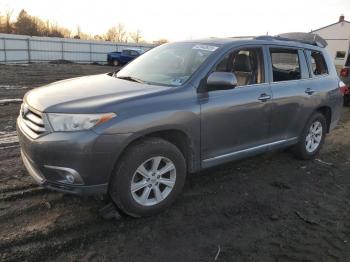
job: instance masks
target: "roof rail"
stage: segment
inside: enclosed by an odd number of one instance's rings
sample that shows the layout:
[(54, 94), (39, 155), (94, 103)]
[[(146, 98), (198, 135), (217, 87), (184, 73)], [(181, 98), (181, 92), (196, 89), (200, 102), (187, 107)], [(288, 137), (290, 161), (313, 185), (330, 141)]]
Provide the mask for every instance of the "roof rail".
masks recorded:
[(281, 34), (274, 36), (259, 36), (254, 38), (257, 40), (268, 40), (273, 41), (271, 40), (287, 41), (291, 41), (303, 43), (312, 45), (324, 48), (328, 45), (327, 41), (318, 35), (319, 34), (307, 33), (296, 32), (294, 33), (287, 33)]

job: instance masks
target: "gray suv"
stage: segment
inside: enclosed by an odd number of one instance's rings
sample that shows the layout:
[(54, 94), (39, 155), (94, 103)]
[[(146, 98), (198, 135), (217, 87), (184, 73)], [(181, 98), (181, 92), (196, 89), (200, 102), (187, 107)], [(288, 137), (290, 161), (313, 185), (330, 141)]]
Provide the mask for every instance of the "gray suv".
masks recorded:
[(40, 184), (48, 188), (75, 194), (107, 193), (121, 210), (132, 216), (138, 217), (152, 215), (169, 206), (181, 192), (187, 174), (235, 160), (290, 146), (299, 158), (311, 159), (319, 152), (327, 133), (335, 127), (340, 116), (342, 97), (339, 88), (340, 82), (331, 58), (325, 49), (322, 41), (316, 41), (314, 36), (298, 39), (264, 36), (244, 39), (212, 39), (165, 44), (151, 50), (133, 61), (118, 72), (77, 78), (57, 82), (30, 91), (25, 96), (17, 122), (17, 127), (23, 161), (30, 175)]

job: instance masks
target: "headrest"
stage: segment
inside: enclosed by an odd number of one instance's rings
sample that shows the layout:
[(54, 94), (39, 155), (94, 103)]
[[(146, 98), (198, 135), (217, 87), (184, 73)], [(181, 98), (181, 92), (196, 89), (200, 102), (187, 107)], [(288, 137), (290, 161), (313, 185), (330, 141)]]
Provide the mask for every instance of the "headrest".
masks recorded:
[(250, 60), (249, 56), (245, 54), (239, 54), (235, 56), (233, 63), (233, 71), (250, 72), (252, 71)]

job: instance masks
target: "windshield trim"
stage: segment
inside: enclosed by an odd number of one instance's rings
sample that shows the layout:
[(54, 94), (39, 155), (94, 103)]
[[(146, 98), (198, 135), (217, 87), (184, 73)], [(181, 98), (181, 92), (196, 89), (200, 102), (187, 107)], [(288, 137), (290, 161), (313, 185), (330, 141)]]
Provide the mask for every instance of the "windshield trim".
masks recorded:
[[(172, 87), (176, 87), (180, 85), (175, 85), (159, 83), (156, 82), (146, 81), (139, 79), (138, 80), (138, 81), (135, 81), (130, 78), (134, 78), (132, 77), (126, 76), (121, 77), (117, 77), (117, 74), (112, 74), (114, 75), (110, 75), (118, 79), (126, 81), (129, 81), (140, 84), (152, 85), (159, 86)], [(133, 79), (135, 79), (136, 80), (136, 78)], [(131, 79), (128, 79), (129, 78)]]

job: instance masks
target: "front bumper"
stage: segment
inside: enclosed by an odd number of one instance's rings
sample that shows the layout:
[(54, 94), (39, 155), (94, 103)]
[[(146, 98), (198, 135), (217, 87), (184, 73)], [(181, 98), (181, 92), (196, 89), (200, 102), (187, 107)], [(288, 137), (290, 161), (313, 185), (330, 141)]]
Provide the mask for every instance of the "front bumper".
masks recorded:
[[(37, 183), (45, 187), (63, 192), (78, 194), (93, 194), (106, 193), (110, 176), (113, 171), (115, 163), (127, 142), (128, 134), (98, 134), (92, 131), (70, 132), (57, 132), (49, 133), (34, 139), (27, 135), (21, 127), (21, 122), (19, 117), (17, 123), (17, 132), (21, 148), (21, 153), (24, 164), (28, 172)], [(72, 181), (65, 179), (68, 175), (72, 177)]]
[(66, 193), (85, 195), (100, 194), (106, 194), (108, 185), (106, 184), (88, 186), (78, 185), (71, 185), (55, 181), (51, 181), (47, 180), (40, 170), (38, 170), (32, 160), (29, 159), (21, 149), (21, 155), (24, 165), (29, 173), (32, 177), (38, 184), (47, 188)]

